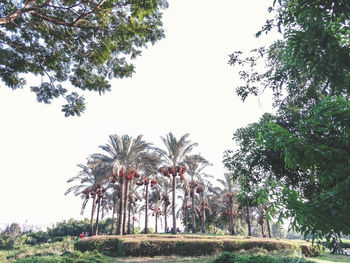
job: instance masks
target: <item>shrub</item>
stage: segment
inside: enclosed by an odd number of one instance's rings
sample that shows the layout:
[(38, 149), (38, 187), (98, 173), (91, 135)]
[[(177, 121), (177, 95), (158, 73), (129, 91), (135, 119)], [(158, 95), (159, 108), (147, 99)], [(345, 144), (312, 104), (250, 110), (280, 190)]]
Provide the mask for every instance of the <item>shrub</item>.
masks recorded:
[(324, 251), (324, 247), (321, 245), (312, 245), (314, 246), (308, 245), (300, 245), (302, 254), (306, 256), (307, 257), (313, 257), (320, 256), (323, 251)]
[(13, 249), (13, 248), (15, 244), (15, 238), (14, 238), (10, 235), (5, 233), (1, 233), (0, 236), (0, 250), (8, 250)]
[(31, 245), (35, 245), (44, 243), (48, 242), (48, 241), (50, 238), (47, 232), (41, 231), (35, 232), (29, 231), (31, 232), (26, 232), (26, 235), (31, 238), (27, 240), (26, 243), (27, 244)]
[(340, 245), (342, 248), (350, 248), (350, 241), (348, 240), (341, 240)]
[(122, 251), (121, 255), (126, 256), (150, 256), (152, 257), (158, 255), (167, 256), (171, 255), (188, 256), (193, 256), (210, 255), (218, 253), (222, 250), (222, 243), (216, 241), (204, 240), (178, 240), (175, 239), (171, 240), (149, 240), (145, 241), (135, 240), (120, 241), (119, 247), (119, 251)]
[(51, 227), (53, 228), (48, 228), (48, 234), (51, 238), (67, 236), (78, 236), (80, 233), (88, 231), (89, 227), (89, 221), (87, 220), (83, 220), (85, 221), (79, 220), (70, 219), (67, 221), (58, 222), (55, 226)]
[(171, 255), (188, 256), (192, 256), (211, 255), (216, 254), (222, 251), (234, 252), (241, 251), (258, 251), (262, 254), (270, 254), (276, 251), (285, 253), (290, 255), (295, 251), (301, 252), (308, 256), (316, 256), (320, 254), (321, 250), (321, 246), (317, 246), (311, 247), (311, 245), (306, 243), (293, 243), (284, 241), (280, 241), (268, 239), (244, 238), (240, 237), (226, 237), (195, 235), (153, 235), (126, 236), (121, 238), (111, 237), (93, 237), (85, 239), (75, 243), (75, 249), (82, 251), (91, 251), (96, 249), (101, 252), (113, 253), (119, 256), (154, 256), (158, 255), (167, 256)]
[(84, 252), (87, 251), (91, 251), (96, 250), (101, 252), (103, 251), (107, 251), (116, 252), (118, 247), (118, 239), (114, 237), (108, 237), (100, 238), (90, 237), (92, 238), (83, 239), (79, 241), (74, 244), (74, 249), (77, 250)]
[(223, 252), (222, 255), (217, 258), (212, 262), (215, 263), (224, 263), (237, 262), (237, 255), (233, 253), (225, 252)]
[(5, 252), (1, 251), (0, 252), (0, 262), (3, 263), (7, 263), (8, 262), (7, 259)]

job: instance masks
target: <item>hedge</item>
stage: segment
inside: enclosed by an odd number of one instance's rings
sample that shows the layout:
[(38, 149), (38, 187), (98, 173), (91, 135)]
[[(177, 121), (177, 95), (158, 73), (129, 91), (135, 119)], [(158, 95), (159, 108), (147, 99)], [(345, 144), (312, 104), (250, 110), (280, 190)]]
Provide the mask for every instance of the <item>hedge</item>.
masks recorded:
[(173, 255), (184, 256), (191, 256), (214, 255), (224, 251), (232, 252), (237, 251), (244, 250), (248, 251), (252, 249), (260, 248), (269, 251), (297, 251), (302, 253), (308, 257), (319, 256), (323, 248), (317, 245), (313, 247), (310, 243), (302, 242), (291, 242), (279, 240), (255, 238), (233, 237), (227, 237), (223, 236), (218, 238), (212, 237), (206, 238), (202, 236), (198, 239), (195, 235), (191, 239), (189, 235), (174, 235), (170, 236), (160, 235), (141, 235), (139, 236), (127, 236), (123, 237), (109, 236), (85, 238), (75, 243), (74, 248), (80, 251), (88, 251), (97, 250), (106, 254), (120, 256), (126, 256), (139, 257), (147, 256), (151, 257), (156, 256), (169, 256)]

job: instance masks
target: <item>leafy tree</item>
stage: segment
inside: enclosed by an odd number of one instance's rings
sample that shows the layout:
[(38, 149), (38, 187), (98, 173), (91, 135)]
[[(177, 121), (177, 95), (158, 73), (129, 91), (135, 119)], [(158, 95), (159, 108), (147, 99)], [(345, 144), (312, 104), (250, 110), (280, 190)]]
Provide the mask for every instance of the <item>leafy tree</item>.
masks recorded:
[(57, 223), (50, 228), (48, 228), (47, 232), (51, 238), (57, 237), (72, 236), (77, 236), (81, 233), (86, 231), (89, 227), (89, 220), (82, 220), (68, 219), (70, 220), (65, 220)]
[[(269, 10), (276, 15), (274, 19), (269, 19), (258, 35), (276, 28), (282, 33), (283, 39), (277, 41), (267, 48), (257, 48), (246, 58), (242, 57), (242, 52), (235, 52), (230, 57), (230, 64), (243, 66), (240, 76), (245, 81), (244, 85), (237, 88), (236, 92), (243, 100), (250, 94), (259, 95), (264, 89), (271, 89), (274, 96), (274, 105), (277, 109), (276, 116), (265, 115), (259, 122), (241, 130), (240, 146), (246, 154), (240, 159), (250, 167), (249, 172), (253, 172), (251, 183), (262, 178), (267, 183), (269, 178), (281, 192), (275, 195), (285, 207), (282, 211), (283, 216), (294, 218), (292, 226), (307, 235), (324, 236), (333, 233), (348, 232), (350, 212), (343, 208), (348, 206), (349, 195), (349, 182), (345, 175), (348, 171), (349, 155), (348, 139), (349, 122), (350, 52), (349, 23), (350, 7), (347, 1), (317, 0), (306, 1), (302, 0), (278, 0)], [(260, 59), (265, 59), (267, 69), (261, 73), (258, 66)], [(255, 173), (259, 168), (264, 172), (261, 177)]]
[(284, 193), (288, 203), (288, 215), (295, 218), (294, 224), (298, 230), (305, 234), (320, 235), (325, 235), (332, 232), (349, 234), (349, 225), (350, 213), (347, 208), (350, 200), (350, 181), (349, 176), (350, 168), (350, 152), (349, 148), (350, 128), (350, 102), (342, 97), (327, 97), (313, 107), (312, 111), (300, 119), (296, 128), (297, 132), (292, 132), (282, 126), (272, 122), (267, 125), (266, 130), (261, 131), (267, 147), (281, 150), (284, 154), (284, 162), (286, 166), (292, 169), (298, 168), (309, 180), (304, 181), (299, 191), (293, 190)]
[(29, 88), (36, 93), (38, 102), (50, 103), (55, 98), (63, 97), (67, 102), (62, 108), (65, 116), (80, 115), (85, 109), (84, 97), (75, 92), (68, 91), (74, 87), (82, 90), (95, 91), (100, 94), (111, 90), (108, 79), (130, 77), (134, 71), (134, 67), (130, 60), (141, 54), (141, 49), (149, 43), (153, 44), (164, 37), (161, 20), (162, 16), (161, 9), (168, 8), (167, 0), (138, 1), (132, 0), (117, 1), (113, 0), (88, 0), (84, 1), (66, 0), (17, 1), (3, 0), (0, 11), (0, 78), (9, 88), (16, 89), (26, 86), (25, 76), (29, 76), (30, 73), (42, 78), (40, 85)]

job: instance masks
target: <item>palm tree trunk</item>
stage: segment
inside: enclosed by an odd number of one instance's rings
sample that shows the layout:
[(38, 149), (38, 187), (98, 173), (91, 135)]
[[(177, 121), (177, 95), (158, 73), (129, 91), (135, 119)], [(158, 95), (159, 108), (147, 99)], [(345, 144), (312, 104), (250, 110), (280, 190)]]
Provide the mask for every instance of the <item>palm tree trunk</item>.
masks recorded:
[(127, 234), (130, 234), (131, 232), (131, 203), (129, 203), (128, 208), (128, 223), (127, 230)]
[(233, 213), (233, 200), (232, 196), (229, 197), (230, 207), (230, 216), (229, 214), (231, 228), (230, 231), (230, 235), (234, 235), (235, 233), (234, 228)]
[(172, 214), (173, 220), (173, 234), (176, 234), (177, 233), (176, 228), (176, 210), (175, 212), (176, 204), (176, 175), (173, 175), (172, 190), (173, 190), (172, 195), (172, 210), (173, 216)]
[[(115, 215), (116, 213), (115, 217), (116, 221), (115, 225), (116, 231), (115, 233), (118, 234), (118, 230), (119, 218), (120, 214), (119, 216), (119, 209), (120, 207), (118, 201), (116, 204), (116, 208)], [(119, 201), (120, 203), (120, 198)], [(117, 208), (118, 206), (118, 210)]]
[(205, 209), (206, 208), (202, 207), (202, 212), (201, 227), (202, 233), (203, 233), (207, 232), (205, 230), (205, 224), (206, 218)]
[(194, 200), (195, 202), (194, 198), (195, 194), (194, 192), (191, 198), (192, 198), (192, 233), (196, 233), (196, 222), (195, 218), (196, 220), (195, 215), (195, 205)]
[(148, 234), (149, 230), (148, 232), (148, 214), (149, 198), (149, 184), (146, 184), (146, 195), (145, 199), (146, 197), (145, 204), (146, 202), (145, 207), (145, 234)]
[(98, 197), (98, 202), (97, 215), (96, 222), (95, 231), (95, 235), (98, 235), (99, 217), (100, 207), (101, 199), (102, 198)]
[(135, 226), (134, 213), (133, 214), (132, 227), (132, 234), (135, 234)]
[(188, 216), (187, 201), (187, 197), (185, 197), (184, 204), (184, 221), (185, 227), (184, 232), (186, 233), (190, 232), (188, 230)]
[(268, 217), (266, 217), (266, 221), (267, 225), (268, 233), (269, 238), (271, 238), (271, 232), (270, 225)]
[(165, 204), (164, 211), (164, 229), (165, 229), (164, 231), (166, 234), (168, 226), (167, 223), (167, 218), (168, 208), (167, 204)]
[(126, 223), (128, 208), (128, 201), (129, 197), (128, 199), (129, 191), (129, 180), (126, 180), (125, 184), (125, 188), (124, 203), (123, 219), (122, 230), (123, 234), (126, 234)]
[(124, 175), (121, 179), (120, 188), (120, 199), (118, 215), (118, 220), (117, 235), (123, 235), (122, 227), (123, 225), (123, 214), (124, 196), (124, 185), (125, 179)]
[(115, 203), (113, 204), (112, 215), (111, 230), (110, 234), (112, 235), (113, 234), (114, 226), (114, 222), (115, 212), (115, 208), (116, 204)]
[(264, 224), (265, 223), (261, 224), (261, 229), (262, 237), (264, 237)]
[(158, 212), (155, 212), (155, 233), (158, 233), (158, 229), (157, 231), (158, 227)]
[(92, 207), (91, 218), (90, 223), (89, 236), (92, 236), (93, 234), (93, 221), (96, 208), (96, 194), (94, 194), (93, 197), (93, 202)]
[[(229, 220), (229, 233), (231, 236), (232, 230), (232, 223), (230, 219), (230, 214), (227, 216), (229, 216), (228, 220), (229, 218), (228, 222)], [(230, 209), (229, 212), (230, 213)]]
[(246, 215), (246, 220), (248, 227), (248, 236), (252, 236), (251, 231), (250, 217), (249, 212), (250, 214), (249, 207), (248, 205), (246, 208), (247, 217)]

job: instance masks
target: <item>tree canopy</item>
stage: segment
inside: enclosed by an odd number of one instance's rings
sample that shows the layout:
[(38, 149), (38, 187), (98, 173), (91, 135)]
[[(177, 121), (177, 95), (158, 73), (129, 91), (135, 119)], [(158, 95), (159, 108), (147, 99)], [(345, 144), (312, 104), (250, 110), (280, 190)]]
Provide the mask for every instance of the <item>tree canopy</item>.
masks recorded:
[[(258, 95), (266, 89), (272, 89), (276, 114), (265, 114), (258, 122), (238, 130), (233, 137), (238, 144), (238, 150), (226, 152), (224, 163), (240, 180), (242, 186), (258, 184), (260, 186), (267, 182), (274, 185), (272, 195), (276, 204), (282, 204), (280, 218), (293, 218), (292, 227), (306, 234), (310, 233), (314, 236), (328, 236), (332, 233), (347, 234), (350, 228), (349, 196), (350, 182), (349, 174), (350, 160), (349, 134), (350, 116), (349, 92), (350, 82), (350, 28), (349, 24), (350, 8), (348, 1), (314, 0), (310, 1), (298, 0), (280, 0), (268, 9), (276, 17), (267, 20), (266, 25), (258, 32), (257, 36), (276, 28), (283, 36), (282, 40), (275, 41), (270, 47), (257, 48), (248, 56), (244, 57), (242, 52), (237, 51), (230, 55), (230, 65), (241, 66), (240, 76), (246, 83), (235, 90), (244, 101), (248, 95)], [(261, 60), (266, 62), (265, 71), (261, 72), (258, 66)]]
[(95, 91), (101, 94), (111, 90), (109, 79), (130, 77), (135, 70), (131, 60), (141, 54), (141, 49), (149, 43), (154, 43), (164, 37), (161, 20), (162, 16), (161, 9), (167, 8), (167, 0), (88, 0), (84, 1), (68, 0), (42, 0), (38, 1), (24, 0), (2, 0), (0, 11), (0, 79), (9, 87), (13, 89), (22, 88), (26, 86), (25, 78), (33, 74), (41, 77), (41, 82), (29, 88), (36, 93), (38, 102), (49, 103), (56, 98), (62, 97), (68, 102), (61, 107), (66, 116), (79, 115), (85, 110), (84, 98), (77, 90)]

